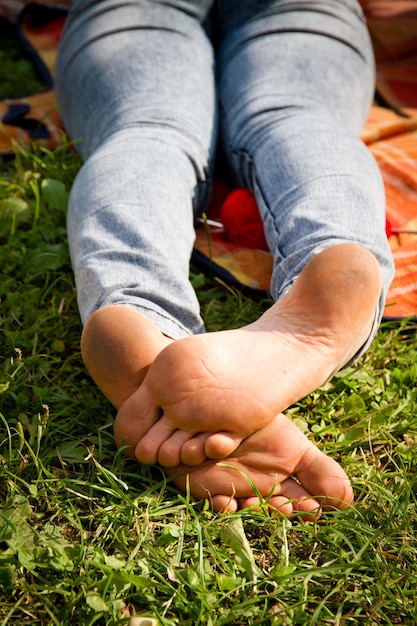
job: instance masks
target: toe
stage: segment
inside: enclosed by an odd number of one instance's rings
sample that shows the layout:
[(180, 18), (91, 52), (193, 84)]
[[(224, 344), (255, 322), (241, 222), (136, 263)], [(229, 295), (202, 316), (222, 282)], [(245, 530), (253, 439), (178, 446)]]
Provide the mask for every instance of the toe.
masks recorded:
[(223, 459), (231, 455), (238, 447), (242, 441), (242, 438), (235, 433), (228, 431), (224, 431), (211, 434), (207, 437), (205, 444), (205, 453), (208, 459)]
[(315, 499), (321, 503), (322, 508), (327, 510), (344, 508), (352, 503), (354, 498), (351, 484), (349, 479), (341, 466), (333, 459), (322, 452), (312, 444), (302, 464), (302, 467), (297, 469), (296, 475), (298, 480), (308, 493), (313, 494)]
[(232, 496), (222, 495), (216, 495), (211, 498), (211, 506), (214, 511), (222, 513), (232, 513), (236, 512), (239, 508), (238, 500)]
[(184, 443), (181, 449), (181, 462), (188, 466), (194, 466), (199, 465), (206, 461), (205, 443), (209, 435), (205, 433), (201, 433), (193, 437)]
[(135, 456), (135, 446), (158, 419), (158, 410), (144, 387), (141, 387), (121, 405), (116, 416), (114, 427), (114, 437), (117, 446), (125, 446), (124, 452), (130, 456)]
[(169, 467), (174, 467), (180, 465), (181, 461), (181, 454), (183, 446), (186, 445), (189, 440), (193, 438), (193, 435), (184, 431), (176, 430), (167, 440), (163, 442), (159, 448), (157, 458), (158, 463), (162, 466)]
[(315, 519), (320, 512), (321, 508), (319, 500), (313, 497), (311, 493), (304, 488), (301, 484), (292, 478), (289, 478), (281, 483), (281, 493), (277, 496), (272, 496), (268, 501), (268, 505), (270, 509), (279, 509), (282, 513), (284, 510), (283, 505), (285, 504), (285, 514), (288, 516), (300, 514), (307, 519)]
[(140, 440), (135, 449), (135, 456), (138, 461), (145, 464), (155, 464), (158, 459), (159, 449), (166, 440), (167, 442), (176, 430), (162, 417), (156, 422)]

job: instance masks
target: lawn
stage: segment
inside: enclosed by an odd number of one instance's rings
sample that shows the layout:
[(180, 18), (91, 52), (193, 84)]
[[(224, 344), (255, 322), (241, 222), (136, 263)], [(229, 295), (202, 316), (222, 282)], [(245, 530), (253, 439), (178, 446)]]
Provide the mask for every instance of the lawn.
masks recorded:
[[(417, 472), (417, 356), (416, 325), (411, 321), (383, 323), (372, 347), (356, 366), (340, 371), (334, 379), (286, 412), (326, 452), (340, 461), (354, 484), (355, 505), (341, 512), (323, 513), (315, 523), (271, 515), (265, 507), (223, 516), (210, 511), (208, 502), (197, 502), (173, 488), (157, 468), (138, 465), (117, 453), (112, 436), (113, 409), (97, 390), (83, 367), (79, 349), (80, 324), (66, 241), (65, 216), (69, 188), (80, 164), (75, 152), (66, 144), (54, 151), (17, 146), (14, 156), (1, 160), (0, 201), (0, 624), (79, 626), (128, 624), (132, 616), (153, 618), (158, 625), (342, 625), (417, 624)], [(191, 274), (209, 331), (240, 326), (256, 319), (269, 303), (250, 298), (192, 267)]]

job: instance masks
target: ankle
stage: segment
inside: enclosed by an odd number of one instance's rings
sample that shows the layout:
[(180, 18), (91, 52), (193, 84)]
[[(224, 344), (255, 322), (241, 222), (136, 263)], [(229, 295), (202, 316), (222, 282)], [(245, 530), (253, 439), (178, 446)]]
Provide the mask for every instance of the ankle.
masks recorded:
[(276, 324), (291, 331), (303, 341), (314, 346), (319, 344), (336, 356), (336, 371), (352, 358), (367, 341), (372, 330), (381, 289), (381, 277), (378, 264), (374, 256), (363, 247), (355, 244), (341, 244), (325, 250), (312, 259), (303, 269), (290, 291), (277, 301), (264, 316), (269, 323), (275, 319)]
[(339, 244), (323, 251), (309, 261), (300, 274), (293, 287), (286, 296), (288, 306), (306, 314), (318, 322), (322, 321), (325, 326), (329, 327), (341, 328), (345, 334), (350, 328), (363, 327), (374, 314), (381, 290), (381, 277), (378, 264), (374, 256), (367, 250), (361, 246), (354, 244)]

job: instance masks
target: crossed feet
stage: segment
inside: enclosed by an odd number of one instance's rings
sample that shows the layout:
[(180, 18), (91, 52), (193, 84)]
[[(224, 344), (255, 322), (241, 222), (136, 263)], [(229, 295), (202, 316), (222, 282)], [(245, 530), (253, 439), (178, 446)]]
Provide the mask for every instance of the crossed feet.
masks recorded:
[(115, 426), (116, 444), (126, 446), (125, 452), (143, 463), (158, 463), (180, 489), (185, 490), (188, 484), (192, 495), (197, 498), (210, 498), (214, 509), (232, 511), (259, 503), (251, 483), (270, 506), (289, 516), (296, 512), (313, 513), (321, 505), (342, 508), (353, 501), (352, 487), (344, 471), (334, 460), (324, 454), (281, 412), (325, 382), (361, 348), (370, 334), (380, 289), (379, 269), (374, 258), (368, 251), (354, 244), (342, 244), (322, 251), (306, 265), (293, 287), (258, 320), (244, 328), (190, 337), (175, 342), (163, 335), (150, 320), (137, 310), (122, 306), (109, 306), (98, 310), (89, 319), (83, 332), (81, 347), (86, 366), (98, 386), (118, 410)]

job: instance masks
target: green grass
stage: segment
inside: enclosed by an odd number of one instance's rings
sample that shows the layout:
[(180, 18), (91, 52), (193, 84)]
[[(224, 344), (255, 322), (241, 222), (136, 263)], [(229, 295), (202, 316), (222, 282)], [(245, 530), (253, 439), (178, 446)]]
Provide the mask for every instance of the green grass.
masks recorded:
[[(341, 512), (325, 514), (315, 524), (296, 519), (290, 523), (263, 510), (221, 516), (211, 512), (207, 504), (178, 493), (157, 469), (138, 465), (117, 453), (112, 437), (113, 410), (97, 390), (84, 369), (79, 352), (80, 324), (66, 242), (65, 217), (68, 190), (80, 164), (75, 154), (65, 146), (55, 151), (18, 149), (14, 158), (1, 162), (0, 193), (0, 625), (111, 625), (128, 623), (130, 615), (153, 617), (161, 625), (364, 625), (416, 624), (417, 554), (416, 460), (417, 452), (417, 344), (414, 323), (383, 323), (371, 349), (356, 366), (347, 369), (287, 412), (327, 453), (340, 460), (354, 483), (356, 506)], [(192, 276), (209, 330), (242, 325), (257, 318), (268, 302), (254, 301), (193, 269)]]

